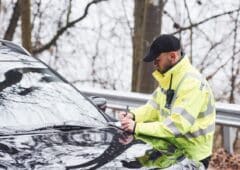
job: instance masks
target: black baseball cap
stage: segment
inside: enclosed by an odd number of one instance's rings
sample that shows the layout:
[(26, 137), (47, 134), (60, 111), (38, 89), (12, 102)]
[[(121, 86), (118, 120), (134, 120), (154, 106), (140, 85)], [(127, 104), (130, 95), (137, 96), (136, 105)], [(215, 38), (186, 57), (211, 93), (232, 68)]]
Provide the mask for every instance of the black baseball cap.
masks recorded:
[(160, 54), (160, 53), (164, 52), (168, 52), (180, 50), (181, 48), (180, 40), (174, 36), (169, 34), (163, 34), (161, 35), (153, 41), (151, 45), (149, 50), (143, 60), (143, 61), (148, 62), (150, 62), (157, 58)]

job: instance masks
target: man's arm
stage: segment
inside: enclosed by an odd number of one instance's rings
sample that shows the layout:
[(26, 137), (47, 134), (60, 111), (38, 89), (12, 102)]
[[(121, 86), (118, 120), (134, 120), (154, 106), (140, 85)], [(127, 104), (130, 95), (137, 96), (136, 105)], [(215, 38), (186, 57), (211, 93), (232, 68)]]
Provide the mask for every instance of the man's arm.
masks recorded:
[(153, 93), (151, 99), (144, 105), (137, 108), (133, 109), (129, 112), (120, 112), (118, 115), (120, 121), (122, 122), (123, 119), (126, 118), (134, 120), (136, 122), (147, 122), (156, 121), (158, 119), (159, 109), (154, 102), (156, 100), (156, 96), (158, 91), (158, 87)]
[(175, 137), (177, 136), (186, 134), (190, 129), (194, 123), (198, 115), (199, 114), (204, 101), (208, 98), (209, 93), (205, 90), (200, 90), (199, 87), (199, 81), (190, 79), (185, 82), (183, 86), (179, 89), (179, 93), (172, 107), (170, 115), (166, 118), (164, 122), (158, 122), (158, 121), (146, 123), (141, 122), (137, 122), (136, 125), (135, 132), (136, 134), (140, 134), (158, 137)]
[(156, 121), (158, 119), (159, 113), (159, 106), (157, 101), (157, 97), (159, 90), (159, 88), (157, 88), (153, 93), (151, 97), (146, 104), (135, 109), (131, 110), (131, 112), (134, 116), (134, 120), (137, 122), (149, 122)]

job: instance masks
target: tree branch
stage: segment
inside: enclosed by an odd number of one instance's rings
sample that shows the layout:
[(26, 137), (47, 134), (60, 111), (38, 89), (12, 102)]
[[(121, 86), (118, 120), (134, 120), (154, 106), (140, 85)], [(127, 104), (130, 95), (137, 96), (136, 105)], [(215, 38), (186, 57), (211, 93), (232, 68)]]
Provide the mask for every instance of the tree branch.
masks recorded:
[(186, 30), (191, 29), (194, 27), (196, 27), (209, 21), (213, 19), (215, 19), (223, 16), (226, 15), (232, 14), (236, 12), (240, 11), (240, 8), (237, 8), (237, 9), (229, 11), (219, 14), (214, 15), (201, 21), (197, 23), (190, 24), (189, 26), (184, 27), (180, 27), (180, 28), (179, 30), (172, 33), (172, 34), (176, 34)]
[[(221, 69), (226, 66), (229, 61), (231, 61), (232, 57), (231, 57), (228, 59), (221, 65), (212, 73), (205, 78), (208, 80), (212, 79), (213, 76)], [(240, 50), (238, 50), (235, 54), (238, 55), (236, 54), (240, 53)]]
[(64, 27), (60, 28), (50, 41), (44, 45), (38, 48), (34, 49), (33, 50), (33, 54), (36, 54), (41, 52), (45, 50), (50, 48), (52, 45), (56, 43), (56, 42), (59, 38), (68, 28), (72, 27), (77, 23), (84, 19), (87, 16), (89, 8), (94, 4), (96, 4), (103, 1), (107, 1), (105, 0), (93, 0), (92, 2), (88, 3), (84, 11), (83, 15), (75, 20), (72, 21), (66, 24)]
[[(191, 64), (193, 61), (193, 57), (192, 59), (193, 51), (193, 29), (192, 28), (194, 27), (191, 27), (190, 30), (190, 56), (189, 56)], [(193, 25), (190, 15), (189, 9), (187, 4), (186, 0), (184, 0), (184, 5), (186, 9), (188, 18), (190, 25)]]
[(232, 52), (233, 50), (232, 61), (231, 76), (230, 83), (231, 81), (231, 88), (230, 92), (229, 101), (230, 103), (234, 103), (235, 102), (235, 98), (233, 97), (235, 97), (234, 92), (236, 87), (235, 85), (237, 74), (234, 73), (235, 70), (234, 65), (235, 67), (236, 53), (237, 37), (238, 24), (239, 16), (239, 12), (238, 10), (237, 15), (235, 22), (234, 33), (233, 43), (233, 47)]
[(68, 24), (69, 23), (70, 15), (72, 11), (72, 0), (69, 0), (68, 10), (67, 13), (66, 24)]
[(20, 9), (19, 0), (15, 3), (15, 4), (13, 8), (13, 12), (11, 18), (7, 29), (4, 35), (4, 39), (7, 40), (12, 40), (15, 30), (17, 26), (17, 23), (19, 19), (20, 15)]

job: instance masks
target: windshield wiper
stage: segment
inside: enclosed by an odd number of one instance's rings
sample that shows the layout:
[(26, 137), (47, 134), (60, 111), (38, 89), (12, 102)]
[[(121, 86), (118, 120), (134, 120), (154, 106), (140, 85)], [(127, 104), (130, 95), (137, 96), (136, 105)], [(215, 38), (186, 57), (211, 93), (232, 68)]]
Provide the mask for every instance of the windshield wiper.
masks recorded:
[(21, 128), (16, 129), (0, 128), (0, 136), (4, 136), (19, 135), (28, 135), (41, 133), (56, 133), (60, 131), (64, 131), (81, 130), (95, 128), (92, 126), (90, 126), (73, 123), (72, 124), (68, 122), (68, 124), (65, 123), (61, 125), (51, 125), (43, 127), (27, 129), (19, 129)]
[(79, 125), (72, 125), (65, 124), (61, 125), (56, 125), (43, 127), (32, 130), (30, 131), (38, 131), (49, 130), (53, 129), (56, 130), (65, 131), (76, 130), (80, 130), (93, 128), (94, 127)]

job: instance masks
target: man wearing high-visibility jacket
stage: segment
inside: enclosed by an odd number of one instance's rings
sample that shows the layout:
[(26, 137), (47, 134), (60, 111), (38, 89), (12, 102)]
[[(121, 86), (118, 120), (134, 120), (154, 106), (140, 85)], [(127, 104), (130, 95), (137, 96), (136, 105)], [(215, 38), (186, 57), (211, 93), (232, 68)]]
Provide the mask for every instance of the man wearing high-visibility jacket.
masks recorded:
[(213, 139), (215, 127), (215, 119), (216, 115), (214, 99), (211, 89), (205, 78), (192, 66), (189, 60), (186, 56), (183, 56), (179, 39), (172, 35), (164, 34), (155, 39), (151, 45), (148, 53), (143, 60), (146, 62), (153, 62), (157, 70), (153, 72), (153, 76), (157, 81), (159, 85), (153, 93), (151, 99), (144, 105), (131, 111), (126, 116), (124, 113), (120, 113), (120, 120), (123, 129), (129, 132), (133, 132), (137, 136), (143, 135), (166, 139), (171, 143), (173, 143), (184, 152), (185, 156), (191, 160), (202, 162), (206, 168), (207, 167), (212, 151)]

